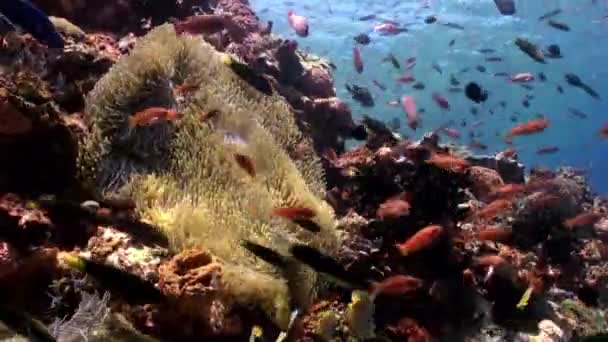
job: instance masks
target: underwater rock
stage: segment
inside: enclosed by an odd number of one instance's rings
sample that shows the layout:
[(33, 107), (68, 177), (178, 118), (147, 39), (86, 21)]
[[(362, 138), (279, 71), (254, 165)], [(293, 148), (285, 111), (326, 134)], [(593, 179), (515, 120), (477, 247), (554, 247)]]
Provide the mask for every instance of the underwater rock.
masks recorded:
[(502, 158), (499, 156), (485, 156), (470, 156), (466, 158), (470, 162), (475, 165), (496, 170), (505, 183), (512, 183), (523, 184), (525, 180), (525, 166), (515, 160), (507, 158)]
[(501, 177), (496, 170), (478, 166), (474, 166), (469, 169), (469, 176), (471, 179), (472, 186), (472, 190), (475, 196), (483, 201), (489, 199), (489, 195), (499, 187), (505, 185)]
[[(180, 331), (180, 335), (185, 337), (192, 336), (234, 336), (240, 334), (242, 327), (240, 319), (231, 312), (234, 302), (222, 290), (223, 265), (214, 257), (207, 252), (195, 250), (186, 250), (177, 255), (170, 261), (162, 265), (159, 270), (159, 288), (166, 295), (172, 298), (173, 303), (176, 307), (176, 311), (169, 314), (160, 310), (156, 319), (165, 322), (170, 321), (172, 326)], [(168, 329), (163, 333), (174, 336), (176, 332)], [(166, 322), (162, 328), (168, 328)]]

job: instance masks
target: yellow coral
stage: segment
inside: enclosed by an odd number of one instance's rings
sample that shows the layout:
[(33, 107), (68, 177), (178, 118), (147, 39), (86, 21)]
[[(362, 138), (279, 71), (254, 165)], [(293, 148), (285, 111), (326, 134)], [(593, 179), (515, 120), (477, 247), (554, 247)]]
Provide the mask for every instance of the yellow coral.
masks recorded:
[(351, 332), (356, 336), (361, 339), (371, 338), (375, 336), (375, 325), (373, 321), (374, 308), (374, 304), (372, 299), (366, 291), (354, 290), (351, 295), (351, 300), (345, 313), (345, 320)]
[[(129, 56), (122, 59), (97, 84), (87, 100), (86, 114), (92, 133), (83, 143), (79, 159), (82, 179), (104, 193), (122, 192), (132, 196), (143, 219), (159, 227), (167, 233), (172, 247), (179, 250), (188, 247), (203, 246), (227, 263), (222, 285), (240, 304), (261, 306), (282, 328), (289, 322), (289, 302), (305, 307), (314, 299), (319, 285), (315, 272), (295, 262), (286, 270), (280, 270), (260, 260), (238, 245), (244, 238), (275, 249), (285, 254), (290, 243), (305, 242), (332, 254), (337, 248), (334, 213), (327, 203), (320, 199), (324, 189), (323, 176), (317, 157), (308, 150), (309, 160), (294, 162), (289, 156), (303, 140), (287, 104), (276, 95), (264, 96), (236, 76), (221, 60), (224, 56), (196, 37), (177, 37), (171, 25), (162, 25), (143, 38)], [(150, 126), (129, 128), (127, 122), (132, 113), (150, 106), (175, 107), (183, 116), (176, 122), (164, 122)], [(272, 207), (299, 206), (313, 209), (316, 214), (314, 219), (322, 231), (315, 235), (288, 220), (272, 217)], [(197, 85), (199, 89), (183, 98), (175, 99), (172, 87), (186, 82)], [(253, 178), (239, 166), (234, 157), (236, 153), (247, 156), (255, 164), (256, 174)], [(201, 113), (214, 110), (219, 113), (205, 122), (201, 120)]]

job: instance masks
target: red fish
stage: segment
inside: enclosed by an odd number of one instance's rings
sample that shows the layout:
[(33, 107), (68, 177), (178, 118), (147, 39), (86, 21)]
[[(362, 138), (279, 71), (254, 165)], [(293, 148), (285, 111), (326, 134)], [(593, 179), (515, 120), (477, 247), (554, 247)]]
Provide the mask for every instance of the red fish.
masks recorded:
[(580, 214), (573, 218), (564, 221), (564, 226), (565, 226), (571, 229), (580, 226), (584, 226), (593, 225), (603, 218), (598, 214), (591, 212), (587, 212), (589, 213), (584, 213)]
[(280, 208), (273, 208), (272, 213), (273, 215), (287, 218), (292, 219), (308, 219), (312, 218), (316, 215), (314, 211), (308, 208), (298, 207), (284, 207)]
[(397, 82), (406, 83), (411, 83), (415, 81), (415, 78), (410, 74), (405, 74), (397, 79)]
[(524, 135), (528, 135), (541, 132), (545, 130), (546, 128), (550, 126), (550, 121), (543, 119), (537, 119), (525, 122), (514, 127), (509, 131), (508, 138), (515, 136)]
[(419, 289), (423, 286), (423, 281), (420, 279), (415, 277), (404, 275), (395, 275), (390, 277), (389, 277), (380, 282), (374, 282), (371, 286), (369, 290), (371, 297), (375, 297), (380, 294), (387, 295), (398, 296), (407, 294), (415, 291)]
[(402, 32), (406, 30), (405, 29), (400, 27), (394, 23), (390, 22), (386, 22), (384, 23), (375, 25), (373, 29), (375, 33), (376, 32), (379, 32), (385, 35), (394, 35)]
[(437, 93), (433, 93), (432, 96), (432, 97), (434, 101), (441, 109), (445, 110), (449, 110), (450, 108), (450, 106), (448, 100), (444, 97)]
[(414, 57), (409, 57), (406, 61), (406, 70), (411, 70), (416, 64), (416, 58)]
[(534, 80), (534, 76), (532, 74), (528, 73), (519, 73), (511, 77), (510, 82), (514, 83), (517, 82), (522, 83), (529, 82)]
[(492, 227), (479, 231), (477, 236), (480, 241), (506, 242), (510, 240), (513, 234), (511, 230), (506, 228), (500, 227)]
[(364, 69), (364, 65), (362, 60), (359, 48), (355, 46), (353, 49), (353, 53), (354, 67), (356, 72), (360, 74), (362, 73)]
[(491, 195), (493, 198), (508, 199), (513, 197), (524, 192), (526, 190), (526, 186), (522, 184), (505, 184), (492, 192)]
[(542, 146), (537, 149), (536, 153), (540, 155), (546, 154), (550, 154), (555, 153), (559, 151), (559, 147), (551, 145), (545, 145), (547, 146)]
[(455, 139), (459, 139), (460, 138), (460, 134), (457, 130), (452, 128), (445, 127), (441, 129), (441, 132), (445, 134), (447, 136)]
[(309, 33), (309, 28), (308, 19), (303, 16), (297, 15), (294, 10), (288, 10), (288, 20), (289, 24), (294, 30), (297, 35), (301, 37), (307, 37)]
[(405, 112), (408, 125), (411, 129), (416, 130), (419, 124), (419, 119), (417, 111), (415, 99), (411, 96), (402, 96), (401, 101), (402, 105)]
[(443, 227), (439, 225), (432, 225), (424, 228), (420, 230), (411, 237), (405, 242), (401, 244), (396, 245), (400, 252), (403, 256), (407, 256), (411, 254), (431, 247), (438, 241), (441, 236), (443, 232)]
[(448, 171), (459, 172), (463, 171), (470, 167), (470, 163), (463, 159), (446, 154), (441, 154), (435, 153), (430, 158), (425, 161), (426, 163)]
[(250, 157), (240, 154), (236, 153), (238, 154), (233, 155), (235, 156), (235, 160), (240, 167), (252, 177), (255, 177), (256, 174), (254, 162), (253, 161)]
[(388, 199), (380, 205), (376, 212), (376, 217), (381, 220), (388, 219), (396, 219), (400, 217), (409, 215), (409, 211), (411, 206), (407, 199), (407, 194), (399, 194), (401, 195), (394, 196)]
[(510, 201), (503, 199), (498, 199), (488, 204), (488, 205), (474, 213), (474, 217), (478, 218), (487, 219), (491, 219), (495, 217), (499, 212), (509, 210), (512, 208), (512, 204)]
[(173, 109), (162, 107), (150, 107), (136, 113), (129, 117), (128, 122), (129, 127), (132, 128), (139, 126), (143, 126), (150, 125), (157, 122), (161, 120), (173, 121), (177, 119), (178, 115), (175, 109)]
[(602, 127), (599, 132), (601, 138), (604, 139), (608, 138), (608, 123), (605, 123)]

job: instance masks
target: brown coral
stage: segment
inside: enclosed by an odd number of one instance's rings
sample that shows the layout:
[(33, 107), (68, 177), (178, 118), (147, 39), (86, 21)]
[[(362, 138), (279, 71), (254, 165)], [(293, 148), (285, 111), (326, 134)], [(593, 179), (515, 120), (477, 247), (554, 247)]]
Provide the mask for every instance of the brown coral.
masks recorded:
[(472, 184), (472, 190), (475, 196), (483, 201), (487, 201), (490, 197), (491, 194), (499, 188), (504, 185), (504, 183), (500, 175), (495, 170), (483, 167), (478, 166), (474, 166), (469, 169), (469, 176), (471, 180)]

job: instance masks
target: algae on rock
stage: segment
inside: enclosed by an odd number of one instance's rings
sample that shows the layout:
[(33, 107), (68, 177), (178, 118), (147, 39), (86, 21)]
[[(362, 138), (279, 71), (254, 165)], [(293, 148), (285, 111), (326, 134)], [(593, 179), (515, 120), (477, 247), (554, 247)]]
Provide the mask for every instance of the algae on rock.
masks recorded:
[[(97, 84), (87, 98), (86, 116), (92, 131), (82, 144), (79, 162), (81, 179), (101, 193), (120, 193), (132, 196), (142, 217), (166, 231), (173, 248), (204, 247), (223, 260), (233, 272), (227, 272), (223, 279), (225, 290), (235, 294), (235, 299), (242, 304), (260, 306), (283, 328), (289, 322), (289, 303), (304, 307), (313, 300), (320, 285), (315, 273), (307, 267), (294, 263), (294, 269), (286, 272), (264, 262), (239, 246), (241, 239), (245, 238), (287, 254), (289, 244), (294, 242), (307, 243), (331, 254), (336, 251), (335, 219), (331, 207), (320, 198), (324, 193), (323, 174), (320, 164), (312, 149), (303, 152), (308, 158), (295, 162), (289, 157), (304, 141), (287, 104), (277, 95), (267, 96), (260, 93), (236, 76), (221, 60), (222, 55), (199, 38), (177, 36), (171, 25), (162, 25), (142, 38), (129, 57), (122, 58)], [(128, 119), (134, 113), (150, 106), (174, 107), (181, 115), (177, 121), (132, 128), (128, 127)], [(272, 207), (301, 206), (315, 210), (315, 223), (321, 227), (321, 232), (315, 235), (292, 222), (271, 216)], [(246, 155), (255, 165), (256, 175), (252, 177), (240, 167), (234, 154)], [(193, 92), (177, 96), (173, 90), (175, 86), (185, 83), (196, 86)], [(208, 120), (201, 120), (202, 113), (217, 112)]]

